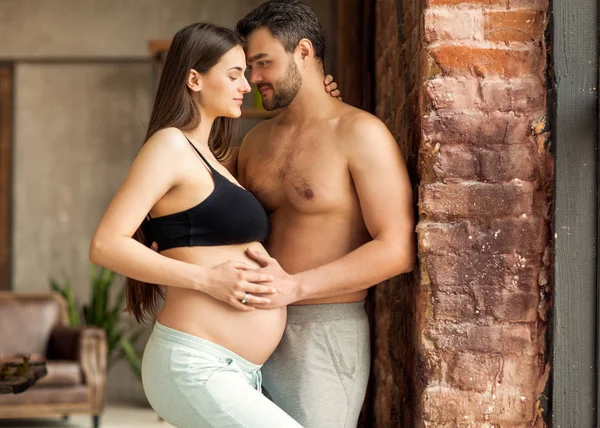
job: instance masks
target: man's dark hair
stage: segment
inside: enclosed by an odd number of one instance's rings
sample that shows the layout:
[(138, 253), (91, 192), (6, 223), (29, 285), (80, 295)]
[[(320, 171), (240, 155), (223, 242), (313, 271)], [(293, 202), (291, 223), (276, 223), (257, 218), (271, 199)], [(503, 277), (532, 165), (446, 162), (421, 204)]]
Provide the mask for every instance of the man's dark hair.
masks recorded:
[(246, 38), (254, 31), (260, 28), (267, 28), (274, 37), (281, 42), (287, 52), (293, 53), (301, 39), (305, 38), (311, 41), (315, 55), (324, 65), (325, 49), (325, 38), (323, 29), (315, 13), (311, 7), (298, 0), (270, 0), (257, 7), (237, 23), (236, 30), (241, 37)]

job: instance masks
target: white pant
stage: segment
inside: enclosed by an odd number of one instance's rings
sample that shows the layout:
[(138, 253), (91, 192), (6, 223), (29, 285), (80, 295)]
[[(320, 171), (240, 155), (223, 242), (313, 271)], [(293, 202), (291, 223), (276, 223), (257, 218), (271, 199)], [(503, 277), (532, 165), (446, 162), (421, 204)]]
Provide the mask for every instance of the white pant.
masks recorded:
[(261, 366), (253, 364), (227, 349), (206, 340), (167, 327), (157, 322), (146, 346), (142, 364), (142, 377), (144, 390), (153, 409), (165, 420), (171, 424), (181, 428), (196, 428), (200, 427), (223, 428), (303, 428), (299, 424), (262, 394), (261, 389)]

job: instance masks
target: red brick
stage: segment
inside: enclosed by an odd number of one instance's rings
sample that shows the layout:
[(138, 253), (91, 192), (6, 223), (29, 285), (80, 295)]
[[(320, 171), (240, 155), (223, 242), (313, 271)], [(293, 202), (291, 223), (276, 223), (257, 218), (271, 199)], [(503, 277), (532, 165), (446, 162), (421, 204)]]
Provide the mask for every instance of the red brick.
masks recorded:
[(477, 9), (434, 8), (425, 11), (424, 17), (425, 35), (425, 42), (431, 42), (445, 40), (483, 40), (484, 29), (483, 12)]
[(498, 355), (486, 354), (464, 353), (451, 353), (445, 360), (447, 373), (445, 377), (449, 385), (465, 391), (472, 391), (481, 392), (490, 391), (494, 388), (499, 376), (502, 374), (502, 357)]
[(476, 307), (476, 303), (471, 295), (459, 293), (460, 294), (435, 293), (434, 298), (434, 317), (436, 320), (449, 321), (463, 321), (461, 320), (471, 321), (480, 317), (479, 311)]
[(439, 6), (451, 6), (464, 5), (466, 6), (473, 5), (488, 9), (494, 7), (502, 8), (507, 10), (514, 9), (525, 8), (533, 10), (546, 10), (548, 7), (548, 0), (426, 0), (426, 7)]
[(460, 45), (441, 45), (435, 47), (431, 47), (427, 50), (436, 62), (438, 66), (445, 75), (473, 75), (481, 77), (494, 76), (499, 76), (507, 78), (531, 76), (542, 76), (546, 65), (545, 52), (542, 46), (536, 45), (525, 45), (520, 50), (513, 46), (498, 46), (486, 48), (482, 47), (471, 47)]
[(431, 145), (424, 146), (424, 150), (429, 148), (434, 159), (432, 171), (437, 179), (456, 178), (489, 182), (508, 181), (516, 178), (525, 181), (532, 181), (538, 179), (540, 172), (544, 167), (545, 156), (539, 153), (537, 145), (529, 144), (524, 144), (504, 146), (498, 145), (481, 147), (465, 144), (449, 144), (440, 146), (435, 154)]
[(427, 184), (421, 186), (419, 210), (423, 218), (436, 219), (476, 217), (489, 218), (495, 218), (509, 216), (516, 217), (524, 215), (529, 216), (536, 212), (536, 191), (534, 183), (515, 179), (508, 183), (490, 184), (470, 181), (457, 184), (443, 184), (439, 183)]
[(422, 266), (431, 284), (440, 292), (453, 293), (471, 293), (473, 289), (487, 290), (494, 292), (505, 290), (510, 291), (518, 291), (526, 293), (536, 293), (538, 289), (538, 277), (541, 269), (539, 261), (534, 259), (535, 256), (521, 256), (517, 254), (493, 255), (487, 255), (476, 252), (464, 252), (459, 255), (451, 253), (444, 255), (429, 254), (425, 257), (421, 257)]
[(484, 31), (486, 39), (492, 41), (538, 41), (542, 39), (544, 35), (545, 21), (545, 12), (541, 10), (516, 10), (512, 11), (486, 11), (484, 15)]
[(542, 253), (548, 244), (547, 227), (545, 220), (539, 217), (528, 217), (524, 218), (502, 219), (493, 220), (488, 227), (475, 224), (468, 220), (462, 220), (452, 223), (442, 223), (430, 222), (423, 220), (419, 222), (417, 228), (419, 251), (443, 255), (449, 252), (456, 252), (473, 251), (483, 253), (507, 254), (516, 251), (538, 252)]
[(421, 374), (429, 385), (441, 384), (445, 383), (445, 369), (442, 356), (447, 352), (433, 349), (429, 350), (421, 349), (419, 355), (418, 360), (422, 362), (421, 369)]
[(456, 143), (487, 145), (529, 144), (534, 133), (534, 128), (542, 119), (546, 113), (545, 109), (519, 115), (514, 112), (499, 112), (487, 113), (468, 111), (435, 112), (423, 117), (423, 133), (426, 140), (434, 144), (438, 142), (443, 144)]
[(504, 112), (527, 112), (546, 109), (546, 91), (542, 80), (538, 77), (528, 78), (498, 79), (489, 78), (485, 79), (480, 79), (474, 76), (439, 76), (427, 81), (425, 85), (424, 98), (426, 110), (444, 110), (448, 109), (461, 110), (480, 110), (484, 112), (493, 112), (497, 111)]
[[(485, 148), (478, 150), (476, 146), (465, 144), (450, 144), (439, 146), (437, 152), (435, 152), (435, 146), (432, 148), (430, 144), (423, 147), (431, 150), (434, 161), (431, 167), (431, 171), (435, 177), (435, 181), (446, 178), (459, 178), (477, 180), (481, 181), (486, 180), (482, 175), (487, 175), (487, 171), (482, 168), (481, 163), (484, 156), (492, 157), (494, 152)], [(510, 177), (509, 179), (515, 178), (524, 179), (528, 179), (523, 177)], [(503, 147), (512, 147), (510, 146), (500, 146)], [(517, 145), (521, 147), (525, 145)]]
[(546, 384), (550, 369), (549, 364), (543, 361), (543, 355), (536, 355), (532, 356), (523, 356), (502, 358), (502, 377), (499, 379), (503, 390), (526, 391), (532, 391), (534, 396), (539, 395), (543, 390)]
[(479, 5), (483, 7), (488, 6), (506, 6), (508, 0), (426, 0), (426, 7), (439, 6), (450, 6), (466, 4), (470, 4)]
[[(492, 423), (491, 425), (487, 422), (482, 424), (481, 422), (471, 422), (463, 417), (463, 421), (458, 421), (459, 417), (457, 417), (453, 422), (441, 422), (421, 421), (423, 428), (494, 428), (503, 428), (506, 426)], [(537, 418), (535, 422), (515, 423), (510, 423), (510, 428), (547, 428), (547, 427), (542, 418)], [(535, 425), (531, 424), (535, 423)]]
[(485, 307), (483, 311), (490, 314), (496, 321), (509, 322), (533, 322), (538, 320), (538, 315), (539, 293), (521, 293), (506, 292), (497, 294), (491, 293), (482, 293), (482, 297)]
[(480, 86), (479, 79), (473, 76), (457, 76), (453, 77), (447, 76), (439, 76), (429, 80), (425, 83), (423, 95), (425, 100), (426, 110), (455, 109), (479, 109), (481, 105), (479, 86)]
[(502, 324), (496, 323), (489, 325), (478, 325), (470, 323), (445, 323), (428, 320), (430, 325), (426, 325), (423, 332), (423, 336), (432, 342), (435, 348), (439, 350), (462, 351), (467, 351), (487, 353), (501, 353), (505, 356), (510, 355), (516, 356), (523, 355), (536, 356), (543, 348), (543, 335), (540, 335), (540, 327), (535, 323)]
[(436, 320), (465, 322), (475, 322), (479, 320), (507, 322), (534, 322), (538, 320), (538, 311), (539, 293), (516, 293), (512, 291), (499, 292), (494, 290), (472, 287), (473, 292), (466, 294), (461, 293), (453, 294), (442, 292), (434, 292), (434, 316)]
[(481, 96), (482, 100), (481, 107), (482, 111), (487, 112), (499, 111), (506, 112), (512, 111), (519, 112), (525, 112), (544, 109), (546, 105), (546, 92), (543, 80), (538, 77), (532, 77), (528, 78), (517, 78), (505, 80), (485, 79), (481, 80)]
[(421, 359), (424, 363), (424, 372), (428, 385), (447, 385), (464, 391), (491, 392), (503, 391), (508, 393), (518, 391), (535, 397), (543, 390), (548, 374), (549, 367), (543, 360), (543, 355), (521, 356), (505, 356), (498, 354), (430, 350), (422, 352)]
[(452, 425), (459, 426), (480, 427), (485, 422), (490, 426), (514, 427), (518, 424), (534, 421), (537, 410), (537, 397), (525, 396), (517, 392), (510, 394), (484, 394), (475, 392), (463, 391), (449, 387), (439, 387), (435, 386), (426, 389), (422, 403), (424, 420), (431, 423), (430, 427), (437, 427), (444, 423), (458, 423), (466, 425)]
[[(440, 292), (453, 293), (470, 293), (473, 288), (489, 289), (490, 292), (506, 288), (511, 290), (527, 292), (534, 292), (537, 288), (537, 275), (539, 275), (539, 267), (533, 264), (528, 264), (522, 267), (518, 264), (510, 266), (505, 259), (515, 257), (512, 255), (490, 256), (479, 255), (475, 253), (463, 253), (459, 256), (451, 254), (444, 256), (430, 255), (426, 257), (423, 264), (426, 268), (432, 286), (436, 287)], [(454, 265), (464, 260), (468, 258), (467, 262), (460, 265)], [(486, 265), (486, 261), (490, 261), (491, 265)]]

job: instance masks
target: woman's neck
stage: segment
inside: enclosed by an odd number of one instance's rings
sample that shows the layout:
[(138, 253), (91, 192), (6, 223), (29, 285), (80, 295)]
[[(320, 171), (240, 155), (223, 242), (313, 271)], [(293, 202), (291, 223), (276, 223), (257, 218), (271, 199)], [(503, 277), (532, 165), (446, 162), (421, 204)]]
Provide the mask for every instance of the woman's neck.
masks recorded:
[(185, 132), (186, 135), (195, 143), (201, 144), (208, 147), (209, 141), (210, 132), (215, 119), (212, 117), (208, 117), (201, 112), (200, 115), (201, 118), (198, 126)]

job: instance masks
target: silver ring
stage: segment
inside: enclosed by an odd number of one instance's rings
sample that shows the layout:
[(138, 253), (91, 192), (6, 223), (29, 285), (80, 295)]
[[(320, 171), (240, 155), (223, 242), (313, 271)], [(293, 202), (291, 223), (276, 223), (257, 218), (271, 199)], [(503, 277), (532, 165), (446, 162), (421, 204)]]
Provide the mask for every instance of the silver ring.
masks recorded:
[(240, 302), (243, 304), (247, 304), (247, 300), (249, 296), (248, 293), (245, 293), (244, 297)]

